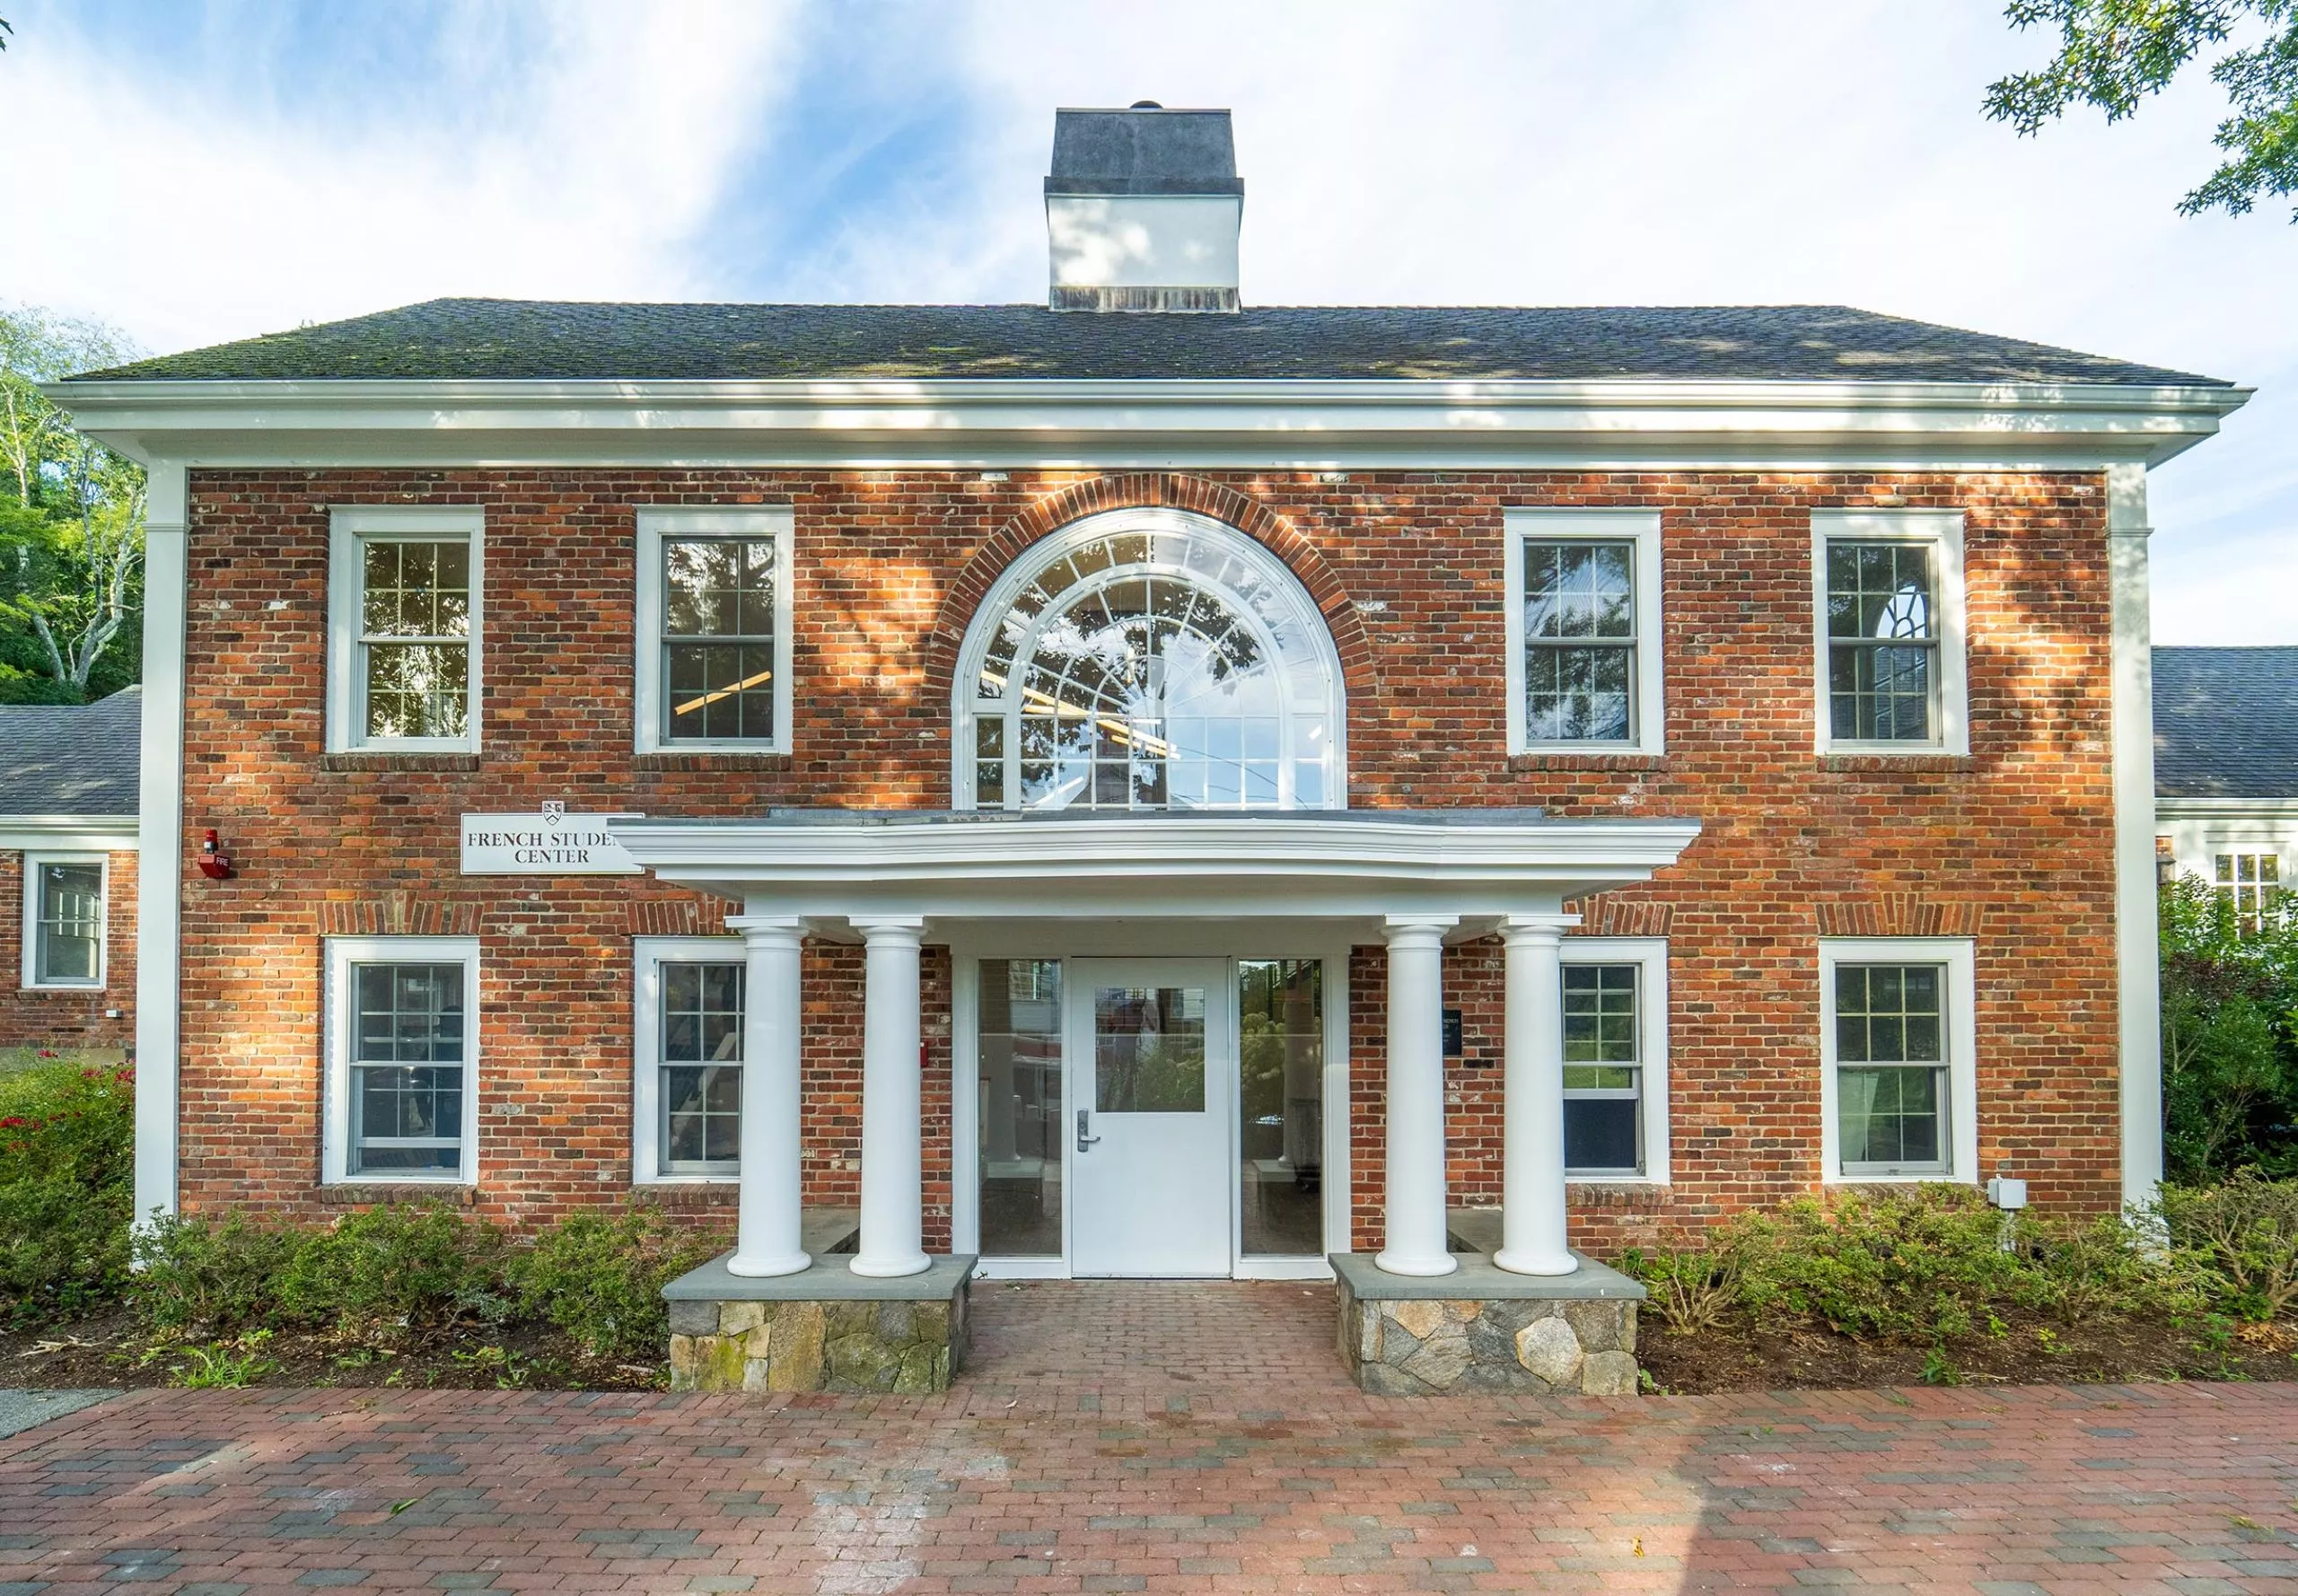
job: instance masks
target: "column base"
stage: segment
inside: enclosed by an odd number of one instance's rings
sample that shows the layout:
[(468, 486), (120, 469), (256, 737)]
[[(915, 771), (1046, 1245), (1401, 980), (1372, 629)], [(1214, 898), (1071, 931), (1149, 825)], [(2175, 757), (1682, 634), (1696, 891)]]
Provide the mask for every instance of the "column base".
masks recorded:
[(1394, 1276), (1412, 1277), (1433, 1277), (1448, 1276), (1459, 1268), (1458, 1259), (1450, 1253), (1432, 1255), (1410, 1255), (1384, 1250), (1374, 1256), (1374, 1265), (1383, 1272)]
[(1492, 1263), (1500, 1269), (1521, 1276), (1551, 1277), (1567, 1276), (1576, 1272), (1580, 1267), (1578, 1258), (1570, 1252), (1514, 1251), (1504, 1248), (1490, 1256)]
[(899, 1278), (925, 1273), (932, 1267), (933, 1259), (921, 1252), (913, 1257), (885, 1259), (857, 1256), (848, 1265), (853, 1275), (868, 1278)]
[(1434, 1395), (1481, 1392), (1623, 1396), (1636, 1392), (1638, 1366), (1635, 1355), (1637, 1306), (1646, 1294), (1644, 1286), (1600, 1263), (1581, 1256), (1572, 1275), (1545, 1279), (1504, 1272), (1482, 1254), (1460, 1254), (1458, 1275), (1440, 1279), (1399, 1278), (1384, 1273), (1363, 1254), (1330, 1256), (1338, 1282), (1339, 1353), (1360, 1389), (1382, 1395)]
[(968, 1344), (968, 1293), (975, 1259), (969, 1256), (934, 1258), (925, 1271), (894, 1281), (878, 1281), (827, 1267), (766, 1279), (735, 1276), (724, 1255), (663, 1286), (670, 1311), (670, 1357), (671, 1390), (923, 1394), (944, 1390), (963, 1364)]
[(746, 1257), (738, 1253), (729, 1256), (725, 1261), (726, 1271), (732, 1276), (748, 1278), (774, 1277), (800, 1273), (809, 1268), (813, 1261), (810, 1254), (803, 1250), (790, 1254)]

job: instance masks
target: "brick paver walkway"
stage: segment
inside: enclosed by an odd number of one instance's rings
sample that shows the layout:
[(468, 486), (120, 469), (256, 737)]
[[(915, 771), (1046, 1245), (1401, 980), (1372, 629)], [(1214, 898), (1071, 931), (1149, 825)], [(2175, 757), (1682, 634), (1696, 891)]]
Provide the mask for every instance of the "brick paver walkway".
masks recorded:
[(362, 1590), (735, 1592), (1697, 1590), (1757, 1588), (2010, 1592), (2298, 1591), (2298, 1386), (2025, 1389), (1601, 1400), (1368, 1399), (1339, 1378), (1329, 1289), (1286, 1284), (981, 1285), (978, 1363), (958, 1389), (940, 1399), (283, 1391), (140, 1393), (0, 1442), (0, 1592)]

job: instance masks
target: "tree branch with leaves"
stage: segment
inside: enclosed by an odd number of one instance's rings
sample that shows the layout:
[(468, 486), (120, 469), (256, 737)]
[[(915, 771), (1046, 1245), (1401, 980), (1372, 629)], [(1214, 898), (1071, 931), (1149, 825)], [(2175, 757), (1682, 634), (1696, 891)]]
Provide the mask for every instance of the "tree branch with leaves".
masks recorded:
[(2056, 27), (2061, 42), (2056, 57), (2041, 70), (2008, 75), (1989, 86), (1985, 103), (1987, 115), (2030, 136), (2080, 102), (2101, 109), (2110, 122), (2124, 120), (2206, 50), (2216, 56), (2209, 75), (2227, 93), (2233, 114), (2220, 123), (2213, 141), (2227, 157), (2205, 181), (2184, 197), (2178, 209), (2189, 215), (2217, 208), (2235, 215), (2249, 212), (2261, 197), (2298, 196), (2298, 0), (2011, 0), (2004, 15), (2018, 28)]

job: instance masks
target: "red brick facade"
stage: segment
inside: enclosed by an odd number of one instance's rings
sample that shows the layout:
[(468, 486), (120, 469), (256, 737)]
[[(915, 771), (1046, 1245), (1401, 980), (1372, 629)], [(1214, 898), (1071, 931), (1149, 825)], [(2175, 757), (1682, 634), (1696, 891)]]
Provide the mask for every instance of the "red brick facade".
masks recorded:
[(136, 956), (136, 855), (129, 850), (108, 854), (106, 978), (101, 987), (32, 989), (23, 986), (25, 853), (0, 848), (0, 1050), (21, 1048), (124, 1054), (133, 1049)]
[[(1348, 689), (1348, 799), (1355, 808), (1539, 805), (1555, 816), (1694, 817), (1706, 829), (1678, 866), (1650, 885), (1584, 906), (1589, 930), (1670, 938), (1672, 1184), (1663, 1190), (1578, 1189), (1574, 1240), (1600, 1249), (1816, 1187), (1820, 1173), (1818, 937), (1826, 934), (1971, 934), (1978, 943), (1981, 1169), (2009, 1165), (2044, 1206), (2109, 1208), (2118, 1198), (2105, 502), (2096, 476), (1357, 472), (1339, 482), (1298, 473), (1090, 473), (570, 469), (504, 471), (195, 470), (191, 478), (184, 820), (190, 838), (215, 826), (240, 864), (237, 880), (209, 883), (184, 853), (181, 1198), (188, 1208), (319, 1209), (321, 936), (394, 930), (475, 933), (482, 942), (479, 1208), (514, 1221), (623, 1197), (630, 1180), (631, 935), (716, 931), (727, 906), (628, 879), (460, 876), (458, 815), (531, 810), (545, 799), (661, 817), (756, 814), (770, 804), (940, 808), (950, 802), (951, 675), (972, 607), (1017, 550), (1051, 528), (1102, 507), (1173, 503), (1236, 523), (1288, 560), (1332, 627)], [(795, 506), (796, 714), (788, 757), (632, 754), (635, 505), (763, 502)], [(1507, 756), (1502, 671), (1504, 505), (1656, 507), (1663, 518), (1667, 754)], [(487, 513), (484, 752), (471, 756), (326, 755), (323, 738), (329, 505), (478, 504)], [(1817, 757), (1812, 750), (1811, 510), (1883, 503), (1966, 512), (1969, 756)], [(859, 1135), (859, 951), (821, 944), (808, 958), (808, 1198), (853, 1201)], [(1447, 959), (1447, 1004), (1465, 1011), (1450, 1121), (1453, 1202), (1498, 1200), (1498, 944), (1458, 949)], [(1381, 1175), (1381, 957), (1361, 949), (1353, 962), (1354, 1209), (1359, 1246), (1376, 1240)], [(949, 958), (926, 951), (926, 1246), (949, 1242)]]

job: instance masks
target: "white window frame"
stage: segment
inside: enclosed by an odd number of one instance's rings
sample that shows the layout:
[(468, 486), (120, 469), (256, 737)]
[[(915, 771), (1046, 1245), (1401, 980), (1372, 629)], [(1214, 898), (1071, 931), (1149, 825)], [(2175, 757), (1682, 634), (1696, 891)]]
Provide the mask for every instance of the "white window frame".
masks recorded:
[[(1967, 755), (1969, 751), (1967, 671), (1967, 614), (1963, 512), (1929, 510), (1876, 510), (1869, 511), (1814, 511), (1811, 517), (1811, 620), (1816, 751), (1820, 755), (1838, 753), (1894, 755)], [(1862, 540), (1930, 544), (1936, 582), (1937, 662), (1933, 737), (1924, 741), (1837, 739), (1831, 735), (1827, 551), (1829, 542)]]
[[(793, 673), (794, 510), (790, 504), (749, 506), (640, 506), (636, 512), (635, 748), (640, 754), (727, 752), (783, 754), (791, 752), (794, 690)], [(664, 707), (662, 547), (665, 540), (711, 537), (774, 539), (776, 572), (773, 710), (776, 735), (764, 739), (671, 739), (666, 735)]]
[[(1820, 1095), (1822, 1180), (1829, 1184), (1977, 1183), (1978, 1179), (1975, 943), (1968, 938), (1879, 937), (1875, 938), (1822, 938), (1819, 943)], [(1947, 1047), (1946, 1171), (1913, 1173), (1843, 1173), (1838, 1115), (1836, 971), (1843, 964), (1938, 965), (1944, 968), (1943, 1037)]]
[(1664, 938), (1592, 937), (1568, 936), (1563, 941), (1560, 961), (1563, 966), (1633, 964), (1638, 969), (1639, 1067), (1643, 1070), (1641, 1129), (1644, 1170), (1641, 1174), (1566, 1172), (1569, 1184), (1664, 1186), (1670, 1183), (1668, 941)]
[[(2242, 883), (2240, 880), (2240, 862), (2244, 858), (2274, 862), (2276, 869), (2272, 898), (2277, 902), (2287, 889), (2282, 881), (2283, 852), (2279, 846), (2271, 843), (2224, 843), (2213, 846), (2207, 855), (2209, 868), (2206, 879), (2214, 893), (2232, 907), (2238, 936), (2259, 934), (2261, 926), (2253, 923), (2244, 931), (2246, 914), (2242, 903), (2242, 890), (2247, 884), (2259, 904), (2246, 917), (2254, 921), (2263, 920), (2268, 907), (2263, 882)], [(2231, 881), (2219, 879), (2218, 862), (2224, 858), (2234, 870), (2235, 879)]]
[[(108, 983), (110, 888), (109, 857), (106, 854), (80, 851), (25, 852), (21, 855), (22, 898), (21, 982), (23, 990), (100, 992)], [(40, 896), (38, 873), (47, 864), (96, 865), (100, 871), (96, 976), (92, 978), (43, 979), (39, 969), (39, 934)]]
[[(477, 753), (480, 748), (485, 603), (483, 587), (484, 509), (478, 506), (335, 506), (330, 512), (327, 714), (327, 750), (330, 752), (361, 751)], [(370, 540), (448, 541), (467, 538), (469, 549), (469, 623), (468, 641), (466, 734), (457, 738), (386, 738), (366, 736), (366, 677), (362, 636), (365, 543)]]
[[(741, 937), (634, 937), (633, 1031), (633, 1183), (638, 1186), (676, 1185), (731, 1186), (739, 1182), (739, 1171), (667, 1172), (661, 1169), (660, 1151), (662, 1103), (660, 1094), (662, 968), (666, 963), (704, 962), (746, 965), (746, 946)], [(750, 1079), (745, 1066), (743, 1082), (746, 1113)], [(745, 989), (745, 1022), (749, 995)]]
[[(1585, 752), (1659, 755), (1665, 752), (1662, 531), (1661, 512), (1643, 509), (1554, 509), (1513, 507), (1504, 511), (1505, 621), (1504, 631), (1508, 750), (1511, 755)], [(1635, 548), (1634, 599), (1636, 609), (1635, 656), (1636, 690), (1630, 738), (1621, 741), (1531, 741), (1525, 714), (1525, 619), (1524, 547), (1527, 542), (1632, 541)]]
[[(482, 1057), (479, 943), (476, 937), (385, 936), (382, 937), (329, 937), (325, 942), (323, 1144), (321, 1180), (326, 1185), (399, 1184), (467, 1187), (478, 1184), (478, 1076)], [(354, 964), (383, 963), (460, 963), (464, 969), (465, 1021), (462, 1133), (459, 1169), (452, 1172), (377, 1171), (348, 1172), (350, 1127), (350, 1053), (355, 1008), (350, 986)]]

